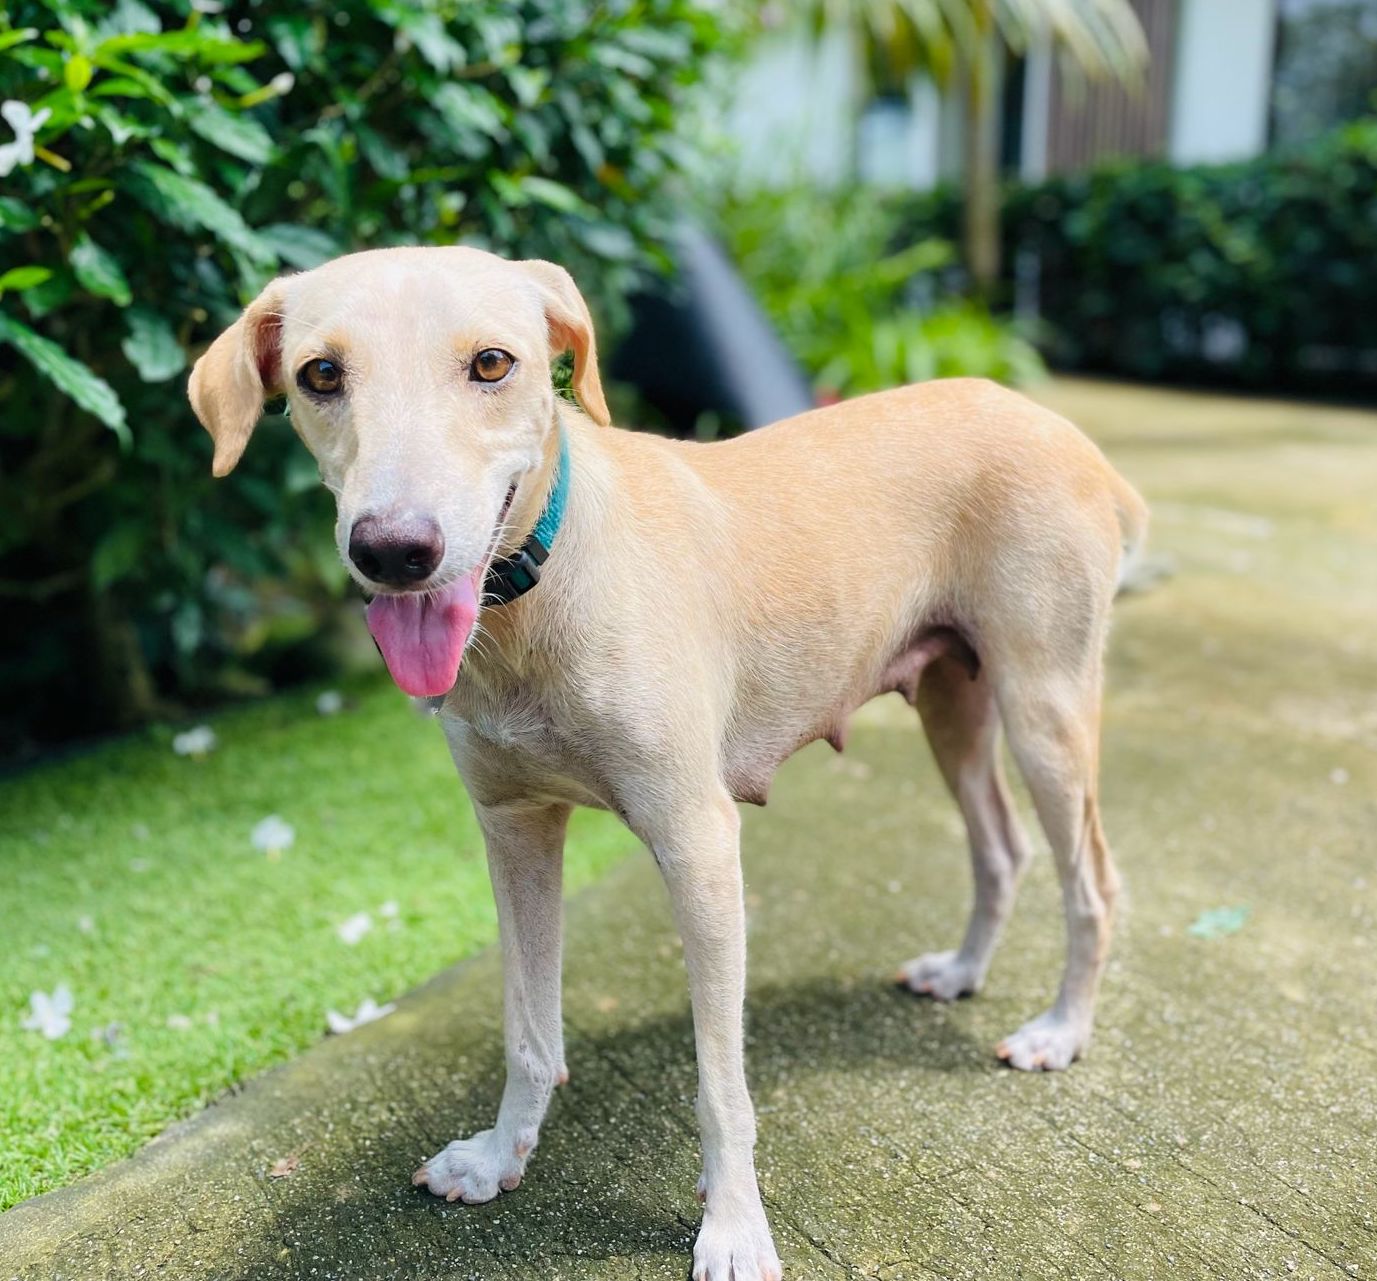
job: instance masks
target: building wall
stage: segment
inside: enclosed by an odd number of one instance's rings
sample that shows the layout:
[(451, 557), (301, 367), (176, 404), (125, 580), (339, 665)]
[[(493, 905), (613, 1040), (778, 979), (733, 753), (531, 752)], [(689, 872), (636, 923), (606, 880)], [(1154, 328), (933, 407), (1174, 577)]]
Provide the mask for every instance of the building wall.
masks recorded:
[[(1042, 72), (1046, 78), (1046, 141), (1042, 156), (1042, 169), (1048, 173), (1074, 173), (1115, 157), (1160, 157), (1167, 153), (1180, 11), (1189, 0), (1131, 0), (1142, 27), (1150, 56), (1140, 83), (1125, 85), (1115, 80), (1091, 81), (1043, 46), (1038, 55), (1044, 64), (1050, 59), (1050, 69), (1044, 71), (1037, 61), (1030, 60), (1031, 75), (1025, 78), (1031, 87)], [(1033, 168), (1028, 155), (1036, 146), (1033, 135), (1036, 122), (1025, 115), (1024, 172)], [(1208, 0), (1226, 8), (1233, 0)], [(1030, 105), (1025, 94), (1025, 114)]]
[(782, 187), (806, 179), (829, 187), (860, 180), (882, 187), (929, 188), (952, 171), (954, 151), (949, 111), (931, 81), (915, 76), (905, 98), (865, 103), (866, 88), (857, 52), (847, 34), (833, 30), (816, 43), (801, 32), (782, 32), (763, 37), (739, 77), (724, 125), (736, 145), (736, 179), (744, 186)]
[[(1132, 94), (1114, 85), (1078, 88), (1065, 80), (1047, 46), (1031, 49), (1021, 94), (1023, 120), (1020, 174), (1031, 181), (1050, 173), (1075, 171), (1111, 155), (1161, 155), (1178, 165), (1245, 158), (1266, 149), (1276, 26), (1276, 0), (1134, 0), (1155, 55), (1143, 90)], [(744, 186), (780, 187), (806, 180), (833, 187), (859, 180), (878, 186), (924, 189), (959, 175), (961, 108), (955, 96), (916, 76), (905, 98), (868, 103), (861, 61), (848, 33), (833, 30), (816, 41), (799, 31), (780, 31), (762, 38), (738, 77), (724, 126), (737, 146), (736, 179)]]
[(1179, 0), (1175, 79), (1172, 97), (1168, 155), (1175, 164), (1190, 164), (1242, 159), (1261, 153), (1267, 146), (1268, 109), (1276, 27), (1275, 0)]
[(806, 179), (832, 187), (847, 178), (853, 172), (856, 116), (862, 91), (850, 41), (844, 33), (830, 32), (815, 42), (801, 33), (781, 33), (762, 37), (737, 80), (733, 100), (728, 109), (725, 128), (737, 147), (736, 170), (744, 186), (781, 187)]

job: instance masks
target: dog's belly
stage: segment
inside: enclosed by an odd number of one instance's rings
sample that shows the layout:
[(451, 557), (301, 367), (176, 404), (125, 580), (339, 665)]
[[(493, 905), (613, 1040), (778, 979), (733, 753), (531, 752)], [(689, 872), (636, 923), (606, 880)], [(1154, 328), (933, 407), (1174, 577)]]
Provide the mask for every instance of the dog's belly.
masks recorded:
[(824, 739), (839, 753), (844, 749), (849, 720), (857, 707), (885, 693), (898, 693), (913, 706), (925, 668), (941, 657), (961, 662), (974, 680), (979, 674), (979, 659), (960, 632), (948, 626), (932, 626), (911, 635), (884, 661), (862, 663), (844, 687), (819, 691), (804, 673), (796, 672), (769, 690), (766, 696), (741, 700), (751, 710), (734, 718), (724, 746), (725, 780), (733, 798), (742, 802), (764, 806), (775, 771), (790, 755), (813, 742)]

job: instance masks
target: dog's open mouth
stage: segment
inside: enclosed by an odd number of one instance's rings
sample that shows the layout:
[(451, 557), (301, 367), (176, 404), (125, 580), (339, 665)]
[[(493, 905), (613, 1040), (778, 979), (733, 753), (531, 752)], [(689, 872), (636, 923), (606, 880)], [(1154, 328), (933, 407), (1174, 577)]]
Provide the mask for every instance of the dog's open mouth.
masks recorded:
[(465, 648), (477, 618), (482, 585), (518, 486), (513, 482), (499, 512), (486, 554), (470, 574), (434, 589), (398, 595), (376, 596), (367, 608), (367, 623), (395, 683), (407, 694), (418, 697), (445, 695), (454, 685)]

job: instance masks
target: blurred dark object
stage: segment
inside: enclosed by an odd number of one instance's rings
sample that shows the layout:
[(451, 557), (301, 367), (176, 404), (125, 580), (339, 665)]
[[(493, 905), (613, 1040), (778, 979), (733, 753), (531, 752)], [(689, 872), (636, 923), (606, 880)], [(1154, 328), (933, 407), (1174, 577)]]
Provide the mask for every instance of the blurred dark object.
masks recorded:
[(813, 408), (815, 401), (808, 382), (718, 242), (699, 227), (684, 222), (674, 238), (675, 277), (632, 298), (633, 325), (611, 360), (611, 377), (632, 385), (677, 436), (697, 435), (706, 416), (728, 429), (753, 429)]
[[(1006, 268), (1002, 296), (1021, 316), (1037, 318), (1039, 345), (1054, 366), (1138, 378), (1365, 399), (1377, 397), (1377, 238), (1377, 120), (1352, 123), (1303, 148), (1281, 149), (1241, 163), (1175, 168), (1163, 163), (1119, 162), (1030, 186), (1014, 185), (1007, 193), (1002, 228)], [(911, 198), (908, 237), (952, 236), (960, 222), (960, 196), (953, 190), (942, 190)]]

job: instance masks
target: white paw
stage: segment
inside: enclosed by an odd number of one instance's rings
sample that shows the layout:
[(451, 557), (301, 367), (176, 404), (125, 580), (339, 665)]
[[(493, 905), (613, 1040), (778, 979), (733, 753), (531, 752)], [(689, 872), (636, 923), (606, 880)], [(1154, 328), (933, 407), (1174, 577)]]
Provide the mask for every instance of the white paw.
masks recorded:
[(1025, 1071), (1066, 1069), (1085, 1050), (1090, 1038), (1089, 1025), (1049, 1011), (1029, 1022), (997, 1046), (996, 1055), (1011, 1066)]
[(714, 1198), (708, 1197), (703, 1223), (693, 1250), (693, 1281), (782, 1281), (782, 1269), (763, 1210), (757, 1201), (753, 1207), (744, 1207), (734, 1212), (723, 1206), (714, 1209)]
[(905, 963), (896, 974), (896, 982), (919, 994), (930, 996), (937, 1000), (946, 1002), (977, 992), (983, 983), (984, 975), (975, 964), (961, 959), (956, 951), (926, 954)]
[(422, 1165), (412, 1177), (413, 1186), (427, 1186), (429, 1191), (450, 1201), (461, 1200), (467, 1204), (480, 1204), (491, 1200), (501, 1191), (511, 1191), (520, 1184), (528, 1157), (536, 1142), (536, 1130), (518, 1132), (514, 1138), (495, 1129), (478, 1133), (468, 1139), (454, 1141)]

